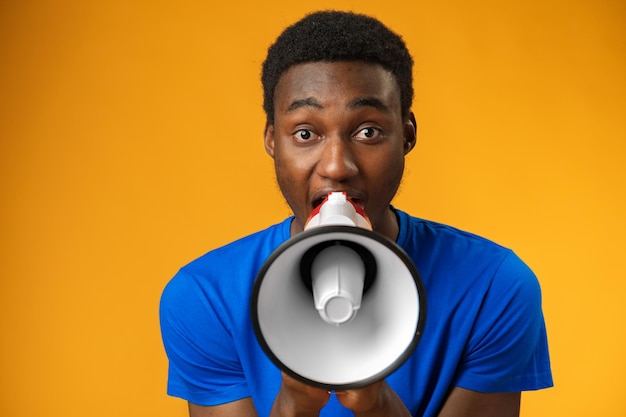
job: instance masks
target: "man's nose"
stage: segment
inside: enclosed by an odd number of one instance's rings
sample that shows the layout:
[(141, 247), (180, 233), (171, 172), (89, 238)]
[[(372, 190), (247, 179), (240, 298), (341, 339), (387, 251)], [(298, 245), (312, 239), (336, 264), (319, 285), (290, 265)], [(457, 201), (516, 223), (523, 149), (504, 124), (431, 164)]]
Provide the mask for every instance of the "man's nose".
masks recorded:
[(324, 144), (317, 167), (318, 174), (323, 177), (336, 181), (343, 181), (358, 174), (358, 167), (349, 140), (336, 136), (327, 138)]

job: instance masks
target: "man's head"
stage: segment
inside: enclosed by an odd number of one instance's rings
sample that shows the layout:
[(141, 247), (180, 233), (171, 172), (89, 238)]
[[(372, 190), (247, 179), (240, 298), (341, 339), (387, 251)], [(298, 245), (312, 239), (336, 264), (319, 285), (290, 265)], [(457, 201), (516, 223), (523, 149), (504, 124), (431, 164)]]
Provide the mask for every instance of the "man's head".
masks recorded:
[(342, 191), (365, 210), (375, 231), (393, 239), (397, 236), (398, 226), (395, 215), (390, 208), (390, 203), (398, 189), (403, 173), (405, 156), (416, 143), (416, 123), (410, 108), (412, 95), (411, 80), (412, 60), (401, 39), (375, 20), (365, 16), (335, 12), (324, 12), (311, 15), (287, 29), (270, 49), (263, 73), (267, 115), (265, 134), (265, 149), (274, 160), (277, 182), (295, 217), (291, 233), (301, 232), (309, 214), (329, 191)]
[(369, 16), (347, 12), (331, 11), (323, 11), (311, 14), (286, 29), (269, 49), (262, 70), (262, 81), (264, 92), (264, 109), (266, 113), (268, 124), (272, 124), (274, 119), (274, 96), (276, 87), (280, 78), (287, 69), (296, 64), (310, 62), (362, 61), (379, 65), (392, 73), (399, 87), (402, 113), (405, 118), (408, 114), (413, 100), (412, 71), (413, 61), (401, 37), (390, 30), (379, 21)]

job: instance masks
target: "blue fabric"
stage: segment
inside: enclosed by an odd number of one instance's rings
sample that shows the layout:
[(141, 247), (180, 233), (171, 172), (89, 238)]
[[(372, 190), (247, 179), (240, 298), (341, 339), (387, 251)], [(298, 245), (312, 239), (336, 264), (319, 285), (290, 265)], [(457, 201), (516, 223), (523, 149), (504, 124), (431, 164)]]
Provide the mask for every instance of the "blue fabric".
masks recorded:
[[(427, 316), (423, 335), (413, 355), (387, 379), (414, 416), (436, 416), (450, 388), (456, 386), (483, 392), (510, 392), (539, 389), (552, 386), (552, 381), (545, 327), (541, 306), (541, 291), (535, 275), (513, 252), (478, 236), (443, 225), (411, 217), (397, 210), (400, 229), (397, 242), (414, 261), (424, 282), (427, 300)], [(249, 301), (254, 280), (265, 259), (289, 237), (291, 218), (284, 222), (215, 250), (182, 268), (164, 290), (161, 302), (161, 325), (164, 344), (169, 360), (168, 394), (202, 405), (217, 405), (248, 397), (252, 398), (260, 416), (268, 416), (281, 381), (280, 371), (270, 362), (257, 343), (251, 324)], [(353, 415), (332, 398), (320, 416), (348, 417)]]

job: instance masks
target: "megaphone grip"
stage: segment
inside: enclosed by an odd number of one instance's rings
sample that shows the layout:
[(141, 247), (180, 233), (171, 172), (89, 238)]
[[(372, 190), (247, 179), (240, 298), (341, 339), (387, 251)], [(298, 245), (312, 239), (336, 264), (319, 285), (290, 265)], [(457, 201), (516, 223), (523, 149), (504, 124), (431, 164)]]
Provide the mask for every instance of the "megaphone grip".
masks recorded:
[(302, 255), (299, 268), (302, 281), (305, 286), (311, 293), (313, 292), (312, 283), (312, 265), (319, 253), (329, 247), (339, 245), (349, 248), (358, 254), (364, 266), (365, 272), (363, 294), (365, 294), (371, 287), (377, 275), (377, 264), (375, 259), (371, 252), (363, 246), (353, 241), (333, 239), (319, 243), (311, 247)]
[(365, 277), (365, 266), (359, 255), (353, 250), (340, 244), (336, 244), (323, 249), (314, 259), (311, 267), (312, 287), (315, 306), (323, 320), (332, 325), (341, 325), (353, 319), (360, 307), (363, 293)]

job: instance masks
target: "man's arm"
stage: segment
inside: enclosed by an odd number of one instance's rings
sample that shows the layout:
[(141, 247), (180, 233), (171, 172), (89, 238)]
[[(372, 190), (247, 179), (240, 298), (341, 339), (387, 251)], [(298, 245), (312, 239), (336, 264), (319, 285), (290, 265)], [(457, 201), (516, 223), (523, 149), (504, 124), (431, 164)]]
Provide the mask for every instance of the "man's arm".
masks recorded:
[(245, 398), (243, 399), (216, 406), (202, 406), (190, 403), (188, 403), (189, 409), (189, 417), (257, 417), (257, 413), (251, 398)]
[[(504, 393), (483, 393), (460, 388), (455, 386), (446, 400), (438, 417), (519, 417), (521, 396), (520, 392)], [(409, 412), (399, 397), (383, 380), (368, 387), (362, 389), (338, 393), (338, 398), (341, 403), (354, 412), (355, 417), (399, 416), (398, 417), (410, 416)]]
[[(482, 393), (456, 387), (454, 387), (437, 417), (519, 417), (521, 396), (520, 392), (510, 393)], [(353, 409), (355, 416), (410, 416), (399, 397), (382, 381), (369, 387), (337, 393), (340, 402), (348, 408)], [(189, 417), (258, 417), (251, 398), (246, 398), (218, 406), (205, 407), (189, 403)], [(317, 410), (304, 410), (290, 407), (284, 408), (281, 402), (285, 400), (285, 392), (279, 394), (271, 416), (292, 415), (317, 415), (327, 399), (323, 390), (302, 386), (301, 389), (319, 391), (318, 399), (312, 398), (307, 400), (319, 402)], [(376, 403), (384, 407), (365, 410), (359, 410), (364, 404), (373, 405), (377, 397), (382, 401)], [(290, 392), (300, 384), (286, 377)], [(288, 400), (287, 404), (294, 406), (295, 404)], [(293, 399), (291, 394), (286, 397)]]
[(451, 392), (438, 416), (439, 417), (519, 417), (521, 393), (518, 392), (508, 393), (483, 393), (469, 390), (457, 387), (454, 387)]

